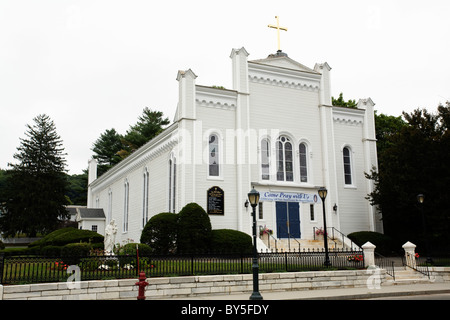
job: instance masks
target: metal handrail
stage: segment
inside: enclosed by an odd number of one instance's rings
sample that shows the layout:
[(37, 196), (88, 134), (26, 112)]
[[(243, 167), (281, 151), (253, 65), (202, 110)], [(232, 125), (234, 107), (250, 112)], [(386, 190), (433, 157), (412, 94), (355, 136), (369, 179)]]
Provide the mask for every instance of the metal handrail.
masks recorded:
[(392, 260), (387, 260), (389, 259), (376, 252), (374, 252), (375, 256), (375, 258), (377, 261), (376, 265), (386, 270), (386, 273), (392, 276), (394, 281), (395, 281), (395, 274), (394, 261)]

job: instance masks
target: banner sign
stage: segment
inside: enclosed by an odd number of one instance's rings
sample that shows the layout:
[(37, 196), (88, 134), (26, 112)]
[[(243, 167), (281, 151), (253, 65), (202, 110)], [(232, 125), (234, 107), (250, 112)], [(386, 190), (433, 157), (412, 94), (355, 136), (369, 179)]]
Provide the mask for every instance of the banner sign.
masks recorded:
[(282, 192), (278, 192), (268, 191), (266, 192), (262, 192), (260, 195), (260, 201), (277, 201), (294, 202), (317, 203), (321, 203), (321, 200), (318, 194), (296, 193)]

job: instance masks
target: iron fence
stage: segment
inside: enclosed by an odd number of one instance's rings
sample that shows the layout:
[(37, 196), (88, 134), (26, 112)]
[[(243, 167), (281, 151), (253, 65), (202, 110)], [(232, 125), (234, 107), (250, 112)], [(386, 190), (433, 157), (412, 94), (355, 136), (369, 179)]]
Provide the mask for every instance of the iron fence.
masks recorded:
[[(220, 253), (198, 253), (192, 254), (137, 256), (101, 256), (67, 257), (19, 256), (5, 257), (0, 254), (0, 284), (19, 284), (67, 281), (71, 277), (78, 276), (79, 281), (92, 280), (98, 280), (136, 278), (140, 271), (144, 271), (147, 277), (229, 274), (243, 274), (252, 272), (252, 254)], [(324, 266), (325, 254), (324, 250), (306, 250), (304, 251), (278, 252), (279, 251), (264, 252), (258, 253), (259, 272), (263, 273), (272, 272), (285, 272), (335, 269), (355, 269), (364, 268), (363, 251), (330, 250), (329, 255), (331, 267)]]

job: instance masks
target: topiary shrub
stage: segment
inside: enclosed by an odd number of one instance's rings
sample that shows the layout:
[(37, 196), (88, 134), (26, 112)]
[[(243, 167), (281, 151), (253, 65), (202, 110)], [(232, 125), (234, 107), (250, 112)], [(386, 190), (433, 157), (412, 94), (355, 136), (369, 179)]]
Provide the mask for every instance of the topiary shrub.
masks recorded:
[(368, 241), (375, 245), (376, 247), (375, 251), (380, 254), (385, 256), (390, 255), (395, 251), (395, 245), (393, 239), (390, 237), (381, 233), (369, 231), (361, 231), (357, 232), (351, 233), (346, 236), (349, 238), (359, 246), (361, 247), (363, 245)]
[(98, 243), (104, 241), (104, 237), (96, 232), (88, 230), (82, 230), (70, 227), (54, 231), (45, 236), (41, 239), (30, 244), (29, 243), (29, 247), (38, 246), (43, 247), (49, 245), (63, 246), (70, 243), (77, 243), (81, 242), (90, 243)]
[(40, 254), (45, 256), (48, 257), (60, 257), (62, 248), (64, 247), (60, 246), (57, 246), (50, 245), (40, 248)]
[(214, 252), (244, 253), (251, 253), (253, 247), (252, 240), (251, 236), (243, 232), (235, 230), (227, 229), (215, 229), (217, 230), (212, 230), (211, 235), (210, 250)]
[(61, 257), (67, 265), (77, 264), (80, 262), (81, 258), (84, 258), (88, 256), (91, 249), (92, 249), (92, 245), (88, 243), (70, 243), (62, 247), (61, 252)]
[(148, 245), (157, 253), (165, 254), (174, 252), (176, 249), (177, 229), (178, 215), (173, 213), (164, 212), (154, 216), (148, 221), (143, 230), (141, 234), (140, 242)]
[(178, 217), (177, 247), (177, 250), (182, 253), (189, 253), (193, 252), (206, 251), (208, 250), (211, 237), (211, 223), (208, 215), (202, 207), (195, 203), (189, 203), (179, 212)]

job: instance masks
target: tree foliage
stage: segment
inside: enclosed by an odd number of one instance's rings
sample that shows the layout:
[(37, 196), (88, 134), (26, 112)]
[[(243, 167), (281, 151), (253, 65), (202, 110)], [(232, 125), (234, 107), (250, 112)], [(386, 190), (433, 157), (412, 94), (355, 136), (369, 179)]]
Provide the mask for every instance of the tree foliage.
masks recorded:
[[(447, 101), (446, 106), (440, 105), (436, 113), (431, 113), (424, 109), (417, 109), (410, 113), (402, 113), (406, 122), (404, 126), (398, 120), (389, 134), (383, 137), (384, 145), (378, 155), (380, 165), (378, 173), (373, 171), (367, 176), (375, 181), (375, 190), (368, 197), (372, 203), (379, 206), (383, 215), (385, 233), (396, 239), (414, 242), (418, 245), (424, 245), (426, 239), (436, 247), (444, 243), (449, 243), (450, 237), (449, 231), (450, 221), (450, 198), (447, 193), (447, 187), (450, 182), (450, 135), (448, 130), (450, 123), (450, 105)], [(418, 204), (417, 197), (420, 193), (425, 195), (425, 201), (422, 207)], [(427, 234), (422, 221), (422, 208), (424, 212)]]
[(337, 99), (336, 100), (333, 96), (332, 99), (332, 105), (334, 106), (338, 106), (352, 108), (356, 108), (357, 103), (356, 102), (355, 100), (351, 100), (345, 101), (343, 98), (343, 94), (342, 91)]
[(145, 106), (142, 114), (138, 119), (137, 123), (131, 126), (125, 135), (119, 134), (114, 128), (106, 130), (94, 143), (92, 149), (94, 153), (93, 158), (98, 161), (98, 177), (115, 165), (163, 131), (165, 126), (169, 124), (168, 118), (163, 118), (163, 113), (159, 111), (153, 111)]
[(3, 188), (3, 193), (2, 197), (4, 201), (0, 221), (0, 227), (3, 234), (13, 236), (17, 233), (24, 233), (30, 236), (36, 236), (37, 232), (44, 233), (52, 231), (58, 223), (58, 219), (65, 219), (68, 214), (64, 206), (68, 203), (65, 195), (68, 185), (65, 169), (66, 161), (61, 139), (52, 120), (47, 115), (43, 114), (34, 118), (34, 125), (27, 125), (28, 131), (25, 132), (26, 138), (20, 139), (21, 143), (13, 157), (19, 161), (15, 164), (9, 164), (12, 169), (6, 172), (6, 182), (7, 188)]

